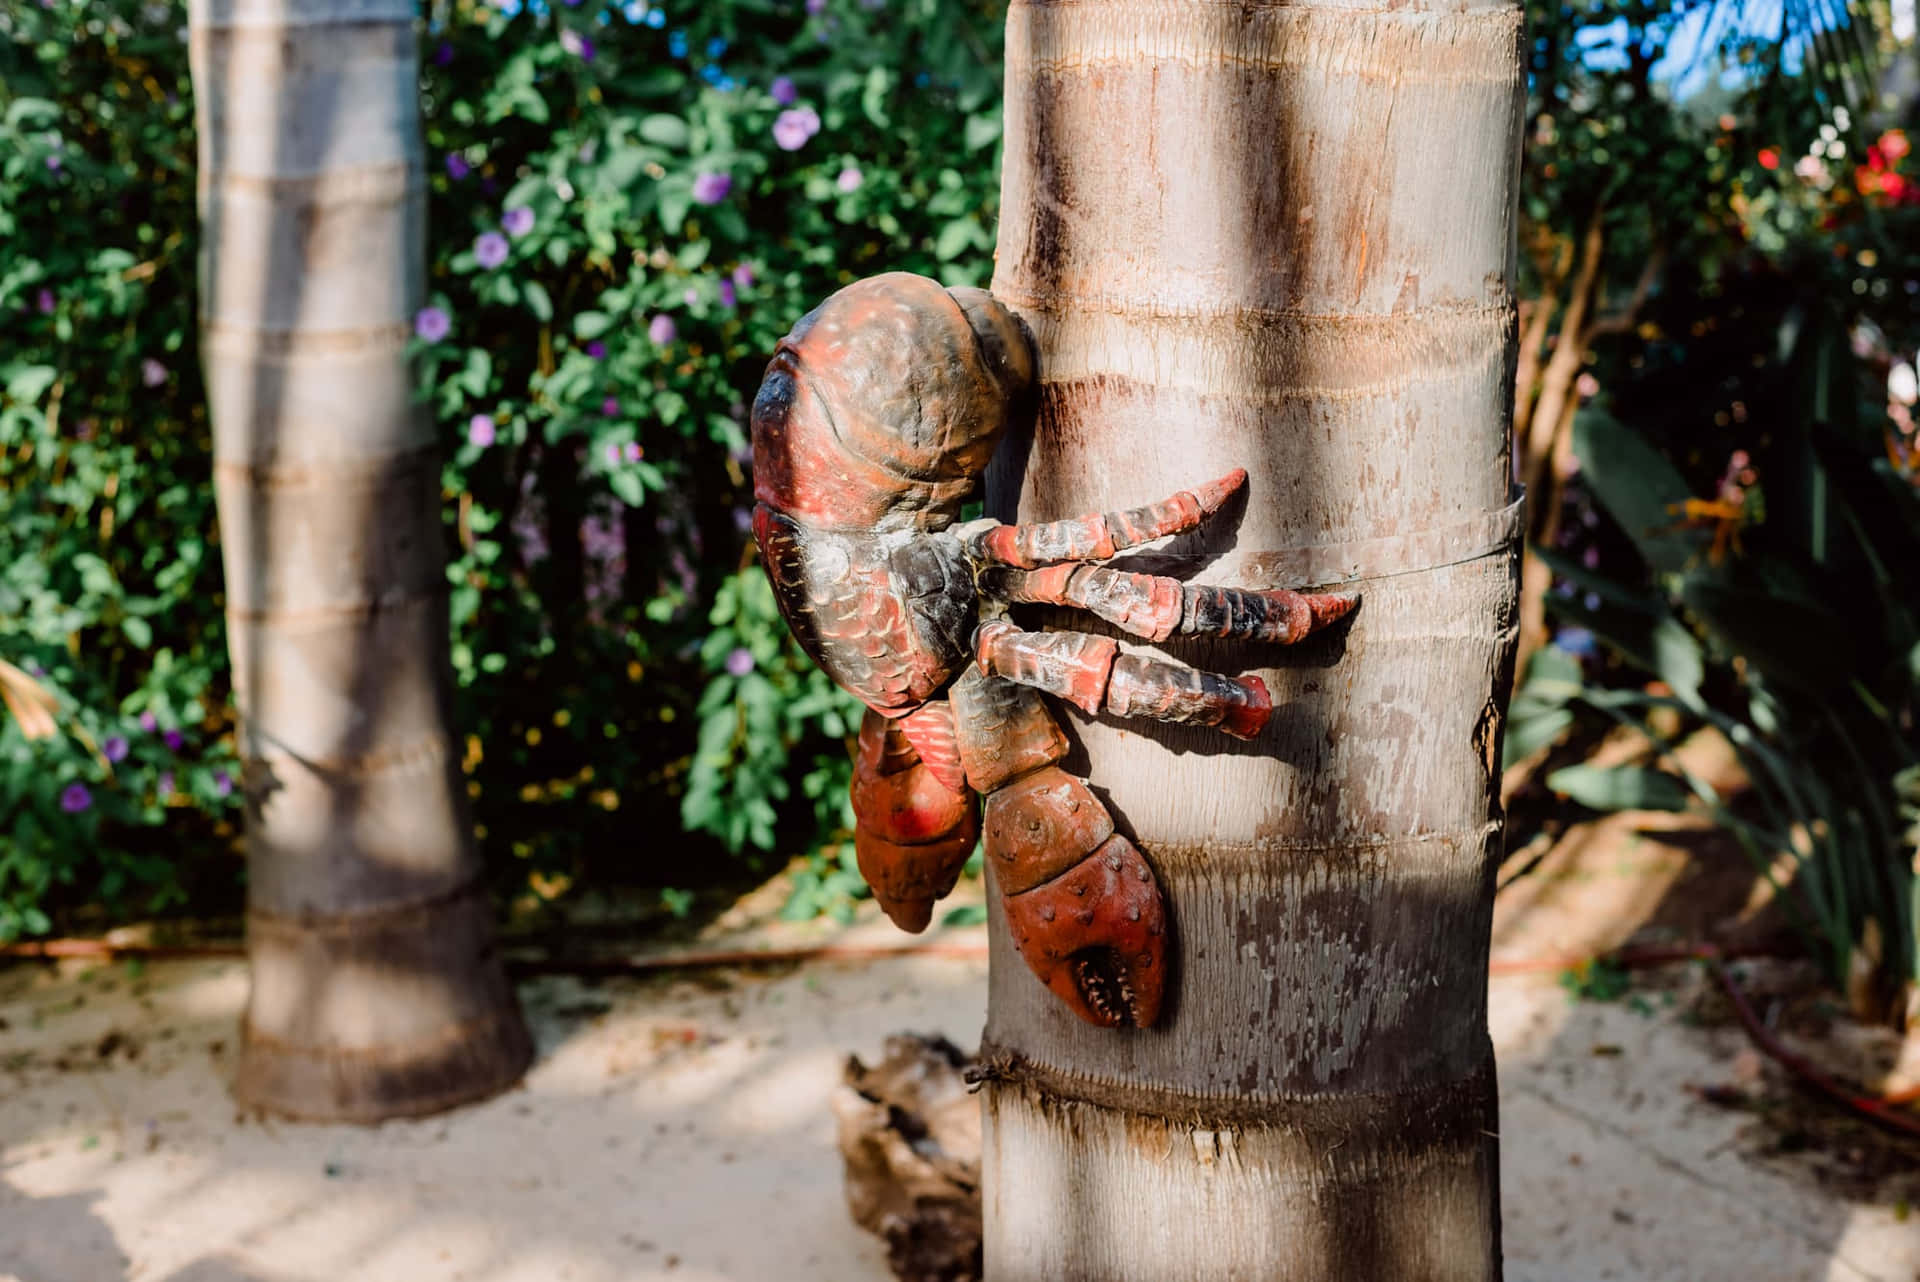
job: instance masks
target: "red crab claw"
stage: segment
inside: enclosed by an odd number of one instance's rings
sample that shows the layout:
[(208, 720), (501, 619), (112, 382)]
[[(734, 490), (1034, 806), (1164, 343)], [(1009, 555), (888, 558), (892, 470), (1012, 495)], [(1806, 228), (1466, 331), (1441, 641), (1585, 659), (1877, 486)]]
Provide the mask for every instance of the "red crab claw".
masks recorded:
[(973, 791), (963, 786), (957, 790), (940, 781), (892, 722), (869, 709), (863, 721), (851, 792), (856, 819), (855, 846), (859, 868), (885, 913), (902, 929), (917, 933), (930, 923), (934, 902), (952, 889), (979, 836), (979, 820)]
[(1106, 1027), (1151, 1026), (1158, 1018), (1166, 977), (1167, 920), (1159, 885), (1142, 856), (1127, 838), (1115, 832), (1111, 816), (1083, 781), (1051, 765), (1019, 779), (988, 797), (985, 824), (987, 849), (1001, 891), (1012, 941), (1036, 976), (1085, 1021)]

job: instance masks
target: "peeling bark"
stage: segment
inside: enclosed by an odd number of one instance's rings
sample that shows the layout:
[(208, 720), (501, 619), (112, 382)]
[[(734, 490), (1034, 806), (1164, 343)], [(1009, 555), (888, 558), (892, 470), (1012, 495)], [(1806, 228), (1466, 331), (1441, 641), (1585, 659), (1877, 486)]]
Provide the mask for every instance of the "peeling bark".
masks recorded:
[(215, 475), (247, 803), (251, 988), (235, 1092), (244, 1104), (307, 1119), (367, 1121), (434, 1111), (492, 1093), (519, 1078), (532, 1048), (498, 957), (454, 733), (438, 459), (431, 416), (414, 402), (405, 346), (424, 293), (425, 183), (419, 134), (413, 6), (405, 0), (192, 0), (188, 27), (199, 124), (203, 351), (215, 438)]
[(986, 1063), (985, 1263), (994, 1282), (1252, 1279), (1487, 1279), (1499, 1276), (1495, 1076), (1484, 1011), (1493, 869), (1502, 845), (1497, 752), (1514, 646), (1518, 519), (1508, 478), (1516, 331), (1512, 282), (1522, 95), (1519, 10), (1508, 5), (1223, 4), (1204, 0), (1016, 0), (1009, 15), (1006, 154), (995, 294), (1030, 323), (1041, 355), (1041, 418), (989, 477), (989, 512), (1032, 521), (1132, 506), (1171, 486), (1246, 466), (1252, 475), (1246, 504), (1149, 558), (1154, 569), (1241, 588), (1305, 587), (1354, 576), (1364, 602), (1349, 624), (1287, 650), (1212, 639), (1120, 644), (1213, 671), (1258, 673), (1276, 693), (1272, 725), (1249, 745), (1188, 728), (1123, 726), (1067, 710), (1074, 757), (1166, 885), (1177, 966), (1161, 1026), (1119, 1033), (1082, 1026), (1054, 1004), (1013, 954), (996, 900)]

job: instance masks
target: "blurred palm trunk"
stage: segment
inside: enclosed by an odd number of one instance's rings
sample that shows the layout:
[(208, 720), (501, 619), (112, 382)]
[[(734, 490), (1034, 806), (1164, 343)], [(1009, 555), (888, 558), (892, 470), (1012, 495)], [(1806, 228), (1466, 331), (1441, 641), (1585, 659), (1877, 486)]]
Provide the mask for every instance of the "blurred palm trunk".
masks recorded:
[(215, 436), (215, 477), (225, 564), (229, 637), (246, 770), (251, 988), (235, 1092), (244, 1104), (295, 1117), (363, 1121), (425, 1113), (491, 1094), (519, 1078), (532, 1049), (498, 954), (452, 723), (445, 565), (433, 420), (414, 400), (405, 344), (424, 293), (425, 195), (412, 6), (409, 0), (192, 0), (189, 35), (199, 123), (203, 349)]
[(985, 1095), (985, 1266), (993, 1282), (1313, 1279), (1317, 1282), (1485, 1281), (1499, 1275), (1496, 1089), (1485, 996), (1494, 869), (1503, 846), (1497, 764), (1514, 648), (1518, 525), (1508, 452), (1517, 329), (1512, 294), (1522, 81), (1520, 10), (1509, 3), (1377, 5), (1136, 0), (1075, 4), (1015, 0), (1009, 17), (1005, 172), (995, 292), (1034, 328), (1044, 384), (1037, 430), (990, 479), (989, 510), (1039, 520), (1130, 506), (1244, 464), (1252, 475), (1246, 508), (1156, 559), (1212, 582), (1262, 587), (1352, 581), (1365, 598), (1350, 627), (1290, 651), (1220, 640), (1167, 647), (1195, 666), (1263, 675), (1278, 705), (1268, 734), (1244, 748), (1213, 733), (1072, 718), (1084, 768), (1162, 876), (1175, 922), (1174, 999), (1159, 1028), (1114, 1034), (1077, 1023), (1020, 966), (995, 912)]

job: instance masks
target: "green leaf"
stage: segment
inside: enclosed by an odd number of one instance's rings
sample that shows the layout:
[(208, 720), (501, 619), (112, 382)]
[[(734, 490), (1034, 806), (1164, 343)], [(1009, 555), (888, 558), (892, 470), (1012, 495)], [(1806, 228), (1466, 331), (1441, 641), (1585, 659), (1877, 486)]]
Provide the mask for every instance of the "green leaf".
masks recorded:
[(993, 115), (968, 117), (963, 133), (965, 146), (970, 150), (979, 150), (997, 141), (1002, 134), (1002, 121), (997, 114)]
[(685, 120), (675, 115), (660, 113), (644, 117), (637, 128), (641, 137), (648, 141), (664, 147), (683, 149), (689, 144), (690, 132)]
[(550, 321), (553, 314), (552, 302), (545, 287), (536, 281), (527, 281), (523, 288), (523, 297), (526, 304), (536, 319), (543, 323)]
[(1580, 411), (1573, 426), (1573, 445), (1589, 489), (1658, 574), (1680, 574), (1698, 557), (1705, 546), (1705, 532), (1675, 529), (1678, 518), (1673, 509), (1692, 496), (1682, 475), (1643, 435), (1590, 405)]
[(31, 365), (17, 369), (9, 374), (6, 389), (9, 397), (19, 403), (29, 405), (37, 403), (40, 397), (58, 377), (58, 370), (52, 365)]
[(632, 469), (624, 468), (609, 475), (609, 487), (615, 495), (628, 505), (634, 507), (643, 506), (645, 499), (645, 493), (640, 476)]
[(1546, 708), (1528, 716), (1517, 716), (1510, 713), (1502, 750), (1502, 768), (1506, 768), (1553, 742), (1576, 722), (1574, 714), (1565, 707)]
[(143, 650), (150, 648), (152, 644), (152, 627), (146, 619), (135, 616), (128, 616), (122, 620), (121, 627), (124, 634), (132, 644)]
[(981, 904), (966, 904), (954, 907), (945, 913), (941, 922), (942, 927), (963, 927), (984, 923), (988, 916), (986, 907)]
[(948, 261), (958, 257), (973, 245), (977, 223), (971, 218), (950, 222), (943, 227), (936, 241), (934, 249), (935, 256), (943, 261)]
[(1605, 811), (1633, 810), (1684, 811), (1691, 795), (1683, 781), (1663, 771), (1637, 767), (1604, 768), (1585, 764), (1566, 767), (1549, 775), (1546, 780), (1548, 788), (1594, 810)]
[(592, 310), (578, 312), (574, 317), (573, 328), (575, 337), (583, 341), (589, 341), (599, 338), (609, 331), (613, 324), (613, 318), (605, 312)]

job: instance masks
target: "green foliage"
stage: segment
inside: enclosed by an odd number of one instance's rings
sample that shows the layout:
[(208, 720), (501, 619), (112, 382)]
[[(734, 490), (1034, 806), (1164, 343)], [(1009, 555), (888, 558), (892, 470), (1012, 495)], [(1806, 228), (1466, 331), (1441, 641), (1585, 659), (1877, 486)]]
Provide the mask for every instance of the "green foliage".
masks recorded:
[[(911, 0), (877, 10), (838, 1), (819, 13), (740, 0), (681, 9), (566, 7), (512, 14), (464, 4), (426, 38), (426, 131), (432, 187), (433, 301), (451, 320), (447, 337), (421, 344), (426, 392), (449, 435), (448, 498), (459, 504), (455, 656), (464, 718), (484, 746), (475, 805), (488, 838), (541, 869), (570, 877), (636, 870), (589, 863), (594, 850), (628, 852), (674, 827), (735, 854), (814, 852), (813, 867), (832, 865), (848, 828), (846, 789), (856, 708), (795, 647), (750, 556), (747, 410), (768, 353), (795, 319), (839, 285), (879, 270), (913, 270), (957, 284), (985, 280), (997, 180), (999, 14), (990, 7)], [(680, 841), (648, 872), (673, 880), (698, 844)], [(592, 823), (574, 819), (580, 793), (602, 799)], [(548, 724), (556, 707), (573, 715), (563, 732)]]
[(180, 11), (122, 6), (14, 6), (0, 23), (0, 393), (0, 655), (35, 676), (55, 700), (58, 734), (33, 740), (13, 717), (0, 718), (0, 941), (49, 929), (51, 912), (93, 900), (146, 910), (175, 900), (189, 874), (156, 831), (165, 827), (200, 847), (228, 832), (239, 801), (230, 735), (208, 436), (191, 330), (194, 156)]
[[(1872, 381), (1856, 376), (1849, 397), (1814, 405), (1836, 362), (1855, 368), (1841, 317), (1785, 301), (1770, 312), (1779, 328), (1745, 332), (1779, 362), (1737, 362), (1771, 397), (1751, 402), (1753, 448), (1732, 486), (1752, 491), (1738, 504), (1724, 498), (1715, 521), (1736, 523), (1737, 543), (1681, 518), (1695, 485), (1685, 478), (1675, 445), (1647, 406), (1671, 402), (1630, 379), (1621, 379), (1620, 417), (1589, 409), (1575, 430), (1583, 485), (1630, 549), (1603, 572), (1562, 555), (1543, 553), (1567, 590), (1549, 599), (1549, 609), (1581, 634), (1592, 633), (1619, 664), (1659, 683), (1644, 689), (1618, 688), (1621, 669), (1587, 680), (1559, 650), (1542, 651), (1514, 703), (1529, 734), (1550, 713), (1582, 704), (1671, 748), (1647, 720), (1656, 708), (1719, 731), (1733, 747), (1753, 787), (1743, 804), (1728, 804), (1670, 754), (1661, 769), (1570, 767), (1548, 777), (1549, 787), (1597, 809), (1702, 809), (1737, 836), (1767, 877), (1783, 853), (1793, 861), (1791, 896), (1811, 942), (1837, 982), (1872, 974), (1879, 1012), (1894, 1010), (1900, 985), (1920, 974), (1920, 919), (1912, 859), (1915, 833), (1900, 818), (1897, 795), (1920, 759), (1914, 719), (1920, 690), (1920, 497), (1883, 450), (1884, 413), (1865, 399)], [(1722, 396), (1738, 380), (1714, 381), (1712, 366), (1698, 350), (1690, 376)]]
[[(986, 3), (831, 0), (820, 13), (753, 0), (664, 8), (596, 3), (505, 10), (464, 1), (437, 7), (421, 39), (433, 312), (415, 325), (422, 397), (442, 429), (454, 662), (476, 818), (501, 888), (555, 894), (580, 878), (624, 875), (677, 886), (705, 879), (721, 854), (841, 853), (852, 707), (794, 648), (750, 559), (746, 410), (768, 353), (793, 320), (842, 283), (881, 269), (917, 270), (955, 284), (985, 282), (997, 192), (1000, 8)], [(0, 656), (45, 673), (67, 730), (32, 742), (8, 718), (0, 737), (0, 936), (48, 929), (60, 909), (89, 901), (133, 911), (176, 897), (203, 862), (231, 885), (231, 866), (188, 853), (223, 849), (238, 805), (208, 437), (194, 328), (195, 144), (180, 0), (53, 3), (0, 13), (0, 485)], [(122, 738), (131, 746), (116, 762), (87, 749)], [(60, 807), (71, 784), (90, 789), (86, 809)]]

